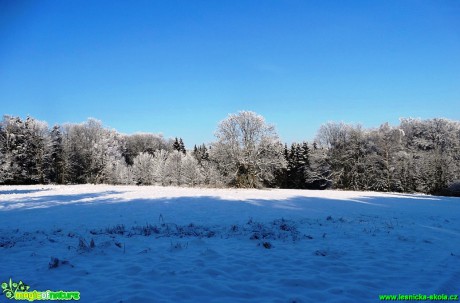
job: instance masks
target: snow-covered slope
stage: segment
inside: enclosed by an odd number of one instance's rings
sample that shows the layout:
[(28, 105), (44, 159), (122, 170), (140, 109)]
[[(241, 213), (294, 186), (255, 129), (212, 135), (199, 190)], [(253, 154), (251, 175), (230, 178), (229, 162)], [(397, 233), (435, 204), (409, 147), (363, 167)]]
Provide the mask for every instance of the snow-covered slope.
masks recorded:
[[(75, 290), (81, 292), (81, 302), (378, 302), (380, 294), (460, 294), (460, 199), (419, 195), (388, 194), (369, 192), (280, 190), (253, 190), (85, 185), (81, 186), (0, 186), (0, 282), (21, 280), (35, 290)], [(6, 302), (6, 298), (0, 294), (0, 302)]]

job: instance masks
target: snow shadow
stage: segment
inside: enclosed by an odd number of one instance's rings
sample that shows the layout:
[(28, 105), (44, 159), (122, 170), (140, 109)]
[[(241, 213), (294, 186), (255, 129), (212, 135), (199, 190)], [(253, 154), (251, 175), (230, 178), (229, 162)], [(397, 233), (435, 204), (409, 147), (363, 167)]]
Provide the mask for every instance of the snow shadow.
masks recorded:
[(363, 196), (358, 198), (348, 199), (296, 196), (284, 199), (273, 200), (261, 199), (227, 199), (223, 197), (211, 196), (193, 196), (149, 198), (130, 198), (125, 196), (122, 191), (104, 191), (104, 192), (63, 195), (48, 195), (0, 202), (0, 228), (17, 227), (21, 226), (20, 222), (26, 219), (29, 224), (42, 228), (52, 225), (57, 226), (62, 222), (79, 222), (79, 226), (83, 228), (103, 228), (120, 224), (130, 226), (142, 224), (157, 224), (161, 218), (166, 222), (178, 224), (205, 224), (222, 225), (241, 224), (252, 218), (256, 220), (273, 220), (281, 218), (299, 220), (306, 218), (323, 219), (329, 216), (336, 218), (355, 218), (362, 215), (377, 216), (382, 216), (390, 218), (412, 218), (421, 217), (426, 218), (426, 226), (435, 226), (430, 223), (430, 218), (441, 218), (456, 221), (460, 220), (460, 198), (443, 197), (414, 199), (410, 196), (391, 195), (387, 196)]
[[(103, 192), (75, 194), (61, 195), (48, 195), (32, 197), (19, 197), (2, 201), (0, 199), (0, 211), (23, 210), (41, 208), (45, 208), (75, 204), (79, 204), (101, 202), (116, 202), (114, 195), (124, 193), (120, 191), (105, 191)], [(29, 190), (24, 190), (25, 193), (32, 193), (41, 190), (33, 190), (26, 192)]]
[(27, 194), (40, 192), (44, 191), (48, 191), (51, 189), (47, 189), (43, 188), (44, 189), (26, 189), (22, 190), (17, 189), (11, 190), (0, 190), (0, 195), (20, 194)]

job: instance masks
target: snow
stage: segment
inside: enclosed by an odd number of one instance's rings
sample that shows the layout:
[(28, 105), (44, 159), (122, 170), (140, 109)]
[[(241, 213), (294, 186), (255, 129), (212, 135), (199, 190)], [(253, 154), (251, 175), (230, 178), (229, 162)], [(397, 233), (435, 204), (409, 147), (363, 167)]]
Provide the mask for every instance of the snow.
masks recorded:
[[(419, 195), (340, 191), (259, 190), (194, 188), (138, 186), (75, 185), (71, 186), (0, 186), (0, 282), (21, 280), (35, 290), (55, 290), (80, 291), (82, 302), (377, 302), (379, 294), (460, 294), (460, 198), (454, 198)], [(60, 261), (51, 262), (52, 256)], [(6, 300), (0, 295), (1, 303)], [(91, 239), (95, 245), (90, 247)]]

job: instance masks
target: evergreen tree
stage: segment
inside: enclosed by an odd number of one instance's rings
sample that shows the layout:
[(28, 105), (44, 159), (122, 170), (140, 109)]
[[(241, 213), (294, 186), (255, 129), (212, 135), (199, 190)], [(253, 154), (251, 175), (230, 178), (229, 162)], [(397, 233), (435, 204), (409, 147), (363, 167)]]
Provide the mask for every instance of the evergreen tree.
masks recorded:
[(309, 166), (310, 164), (310, 159), (309, 161), (310, 154), (310, 150), (308, 146), (308, 143), (304, 141), (302, 144), (301, 149), (301, 155), (300, 159), (302, 167), (303, 166)]
[(273, 186), (304, 189), (324, 189), (333, 184), (335, 188), (359, 190), (418, 192), (433, 194), (451, 194), (460, 179), (460, 122), (443, 119), (402, 119), (399, 126), (394, 127), (386, 123), (376, 129), (364, 129), (360, 126), (341, 123), (329, 123), (321, 127), (311, 150), (307, 142), (287, 144), (281, 144), (272, 126), (265, 124), (263, 118), (251, 112), (241, 112), (221, 122), (217, 134), (218, 141), (208, 148), (205, 144), (194, 146), (192, 154), (187, 155), (182, 137), (165, 141), (161, 135), (147, 134), (123, 135), (103, 127), (101, 122), (93, 119), (80, 124), (57, 125), (49, 129), (46, 123), (28, 116), (24, 121), (20, 117), (4, 116), (0, 124), (0, 184), (65, 183), (98, 183), (131, 184), (135, 181), (140, 184), (184, 184), (192, 186), (199, 184), (220, 186), (232, 184), (240, 187)]
[(183, 138), (179, 138), (179, 151), (183, 153), (185, 156), (186, 152), (186, 151), (184, 143), (182, 139)]
[(194, 148), (192, 154), (198, 161), (198, 149), (195, 143)]
[(286, 142), (284, 145), (283, 154), (285, 162), (286, 163), (287, 163), (286, 167), (281, 168), (283, 169), (278, 170), (276, 177), (276, 182), (279, 187), (285, 188), (289, 188), (289, 181), (288, 174), (290, 159), (289, 154), (289, 150)]
[(284, 156), (286, 161), (290, 160), (289, 159), (289, 151), (286, 143), (285, 142), (284, 149)]
[(209, 155), (208, 150), (205, 144), (202, 144), (201, 149), (201, 159), (204, 161), (209, 161)]
[(4, 116), (1, 125), (1, 140), (0, 148), (2, 157), (0, 159), (0, 182), (4, 184), (23, 184), (26, 173), (22, 171), (26, 157), (25, 152), (26, 148), (24, 140), (23, 127), (23, 121), (18, 117)]
[(209, 161), (209, 155), (207, 147), (206, 148), (205, 144), (203, 144), (198, 147), (195, 144), (194, 148), (193, 155), (200, 165), (203, 161)]
[(50, 181), (60, 184), (64, 183), (64, 173), (63, 144), (63, 140), (61, 131), (59, 126), (55, 125), (51, 132), (51, 160), (49, 173), (49, 177)]
[(173, 150), (181, 151), (181, 146), (177, 137), (176, 137), (173, 144)]

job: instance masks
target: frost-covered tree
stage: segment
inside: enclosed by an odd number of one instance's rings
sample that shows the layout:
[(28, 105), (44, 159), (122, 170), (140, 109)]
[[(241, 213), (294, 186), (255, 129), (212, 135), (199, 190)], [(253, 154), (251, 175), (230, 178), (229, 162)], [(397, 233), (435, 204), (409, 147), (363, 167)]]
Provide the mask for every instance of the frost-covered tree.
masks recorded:
[(182, 183), (182, 160), (185, 156), (183, 153), (177, 150), (173, 150), (171, 153), (170, 152), (166, 161), (164, 169), (165, 183), (168, 185), (181, 185)]
[(200, 165), (201, 166), (200, 173), (202, 177), (202, 184), (209, 186), (216, 187), (222, 187), (226, 185), (226, 180), (220, 172), (216, 163), (215, 162), (206, 160), (201, 162)]
[(118, 164), (125, 163), (125, 161), (122, 155), (124, 148), (124, 144), (123, 137), (118, 134), (115, 130), (104, 129), (102, 133), (99, 141), (97, 145), (95, 155), (99, 158), (100, 162), (100, 166), (101, 170), (97, 176), (96, 183), (114, 183), (118, 179), (117, 175), (117, 169), (122, 169), (116, 165)]
[(331, 179), (334, 187), (341, 188), (347, 188), (349, 184), (346, 167), (348, 163), (346, 152), (348, 131), (349, 127), (343, 123), (339, 123), (329, 122), (329, 123), (322, 125), (318, 131), (315, 141), (318, 143), (321, 148), (325, 149), (327, 153), (327, 157), (326, 159), (330, 168), (328, 177), (326, 178)]
[(185, 145), (182, 138), (179, 138), (179, 151), (183, 153), (184, 154), (186, 154), (186, 150)]
[(202, 161), (207, 161), (209, 160), (209, 156), (208, 149), (205, 144), (203, 144), (197, 147), (196, 145), (194, 146), (193, 155), (200, 164), (201, 164)]
[(0, 182), (10, 184), (24, 184), (43, 183), (48, 182), (48, 174), (50, 154), (50, 140), (49, 131), (46, 123), (30, 117), (23, 121), (18, 117), (5, 116), (1, 123), (0, 130)]
[(315, 141), (312, 145), (295, 143), (289, 148), (280, 144), (273, 126), (267, 125), (262, 117), (252, 112), (241, 112), (230, 116), (219, 124), (216, 134), (217, 142), (209, 146), (202, 145), (194, 148), (193, 152), (186, 154), (182, 138), (164, 140), (161, 135), (149, 134), (121, 135), (116, 131), (105, 128), (100, 121), (93, 119), (77, 124), (56, 125), (50, 130), (46, 123), (30, 117), (24, 119), (5, 115), (0, 123), (0, 184), (69, 183), (153, 184), (194, 186), (200, 184), (211, 186), (235, 185), (240, 187), (281, 186), (293, 188), (324, 189), (332, 182), (335, 188), (362, 190), (417, 192), (452, 195), (458, 192), (460, 181), (460, 122), (443, 119), (402, 119), (399, 126), (390, 126), (387, 122), (375, 129), (365, 129), (358, 125), (331, 122), (321, 126)]
[(24, 177), (26, 174), (23, 169), (25, 164), (26, 154), (26, 147), (23, 122), (19, 117), (14, 117), (5, 115), (0, 125), (0, 182), (4, 184), (20, 184), (25, 182)]
[(23, 131), (25, 147), (25, 158), (23, 164), (23, 173), (25, 173), (24, 178), (26, 183), (45, 183), (49, 182), (48, 178), (51, 159), (51, 140), (47, 122), (37, 120), (31, 117), (28, 117), (24, 122), (24, 129)]
[(49, 179), (51, 182), (60, 184), (64, 183), (64, 163), (63, 142), (62, 131), (58, 125), (54, 125), (50, 133), (51, 146), (50, 147), (50, 160), (49, 175)]
[(143, 133), (138, 133), (131, 135), (124, 135), (125, 149), (123, 153), (126, 161), (129, 165), (133, 165), (133, 160), (138, 154), (142, 152), (147, 153), (153, 155), (155, 151), (162, 149), (164, 150), (168, 150), (169, 143), (165, 140), (161, 134)]
[(65, 174), (64, 178), (66, 182), (75, 183), (107, 183), (114, 179), (113, 172), (113, 164), (117, 161), (121, 160), (124, 147), (123, 137), (119, 135), (116, 131), (105, 129), (100, 121), (93, 119), (89, 119), (85, 123), (77, 124), (68, 124), (64, 126), (63, 141), (63, 147)]
[(346, 144), (343, 149), (344, 153), (342, 156), (342, 160), (344, 164), (344, 171), (342, 176), (343, 178), (342, 183), (346, 184), (346, 188), (357, 190), (363, 189), (365, 183), (368, 178), (366, 167), (366, 157), (368, 150), (368, 132), (363, 129), (361, 125), (347, 125), (347, 131)]
[(177, 137), (175, 137), (174, 142), (172, 146), (173, 150), (180, 151), (181, 151), (181, 146), (179, 141)]
[(325, 189), (331, 186), (332, 182), (330, 179), (331, 173), (331, 169), (330, 162), (328, 158), (328, 154), (327, 149), (323, 148), (319, 148), (317, 143), (313, 143), (313, 148), (309, 154), (309, 159), (310, 165), (306, 173), (306, 179), (307, 189)]
[(132, 173), (136, 184), (143, 185), (149, 185), (153, 184), (154, 178), (153, 179), (154, 158), (151, 154), (142, 152), (134, 158), (132, 168)]
[(116, 183), (119, 184), (124, 184), (128, 185), (134, 183), (134, 176), (132, 168), (126, 164), (126, 162), (122, 160), (118, 160), (115, 167), (116, 171)]
[(335, 188), (351, 189), (356, 190), (363, 189), (369, 181), (369, 170), (367, 166), (368, 140), (368, 132), (359, 125), (351, 125), (343, 123), (336, 123), (330, 122), (321, 126), (318, 132), (315, 142), (316, 144), (314, 149), (315, 159), (313, 162), (311, 175), (317, 175), (314, 171), (315, 167), (321, 167), (321, 175), (325, 178), (327, 183), (331, 182)]
[(166, 172), (165, 168), (166, 162), (168, 158), (169, 153), (165, 150), (161, 149), (156, 151), (155, 151), (154, 155), (153, 164), (153, 176), (154, 182), (159, 183), (164, 185), (166, 181)]
[(192, 155), (188, 154), (182, 158), (181, 168), (182, 180), (183, 184), (185, 184), (189, 186), (194, 186), (202, 183), (202, 176), (198, 162)]
[(379, 156), (381, 172), (382, 173), (377, 182), (381, 184), (382, 189), (386, 191), (398, 191), (400, 187), (400, 183), (396, 174), (397, 158), (397, 153), (402, 149), (401, 143), (404, 133), (402, 130), (396, 127), (392, 127), (387, 123), (385, 123), (380, 126), (378, 130), (374, 132), (373, 141), (377, 149), (377, 152)]
[(89, 159), (88, 176), (88, 182), (95, 183), (102, 183), (106, 182), (106, 177), (111, 178), (113, 176), (108, 176), (112, 170), (111, 166), (117, 160), (121, 158), (121, 148), (119, 138), (116, 132), (105, 129), (100, 121), (94, 119), (90, 119), (85, 123), (83, 125), (83, 129), (87, 138), (90, 140)]
[(453, 182), (460, 179), (460, 123), (457, 121), (453, 121), (445, 119), (431, 119), (427, 120), (413, 119), (401, 119), (401, 127), (405, 134), (405, 149), (410, 156), (411, 171), (415, 172), (411, 180), (414, 184), (415, 190), (428, 193), (439, 193), (446, 189)]
[(307, 180), (310, 176), (310, 150), (308, 146), (307, 142), (297, 143), (293, 142), (289, 150), (285, 144), (283, 154), (287, 162), (287, 168), (283, 170), (278, 174), (278, 178), (284, 179), (280, 181), (278, 183), (285, 187), (290, 188), (307, 188)]
[(89, 134), (84, 123), (79, 124), (65, 124), (63, 127), (63, 143), (64, 165), (64, 183), (86, 183), (90, 182), (91, 168), (91, 151), (94, 145), (93, 141), (95, 140), (94, 135)]
[(267, 124), (262, 116), (250, 111), (242, 111), (238, 113), (229, 115), (225, 120), (220, 122), (216, 133), (217, 141), (212, 146), (210, 154), (211, 159), (217, 163), (220, 171), (230, 184), (239, 187), (259, 187), (274, 180), (276, 171), (286, 166), (286, 162), (283, 155), (283, 149), (276, 132), (274, 126)]

